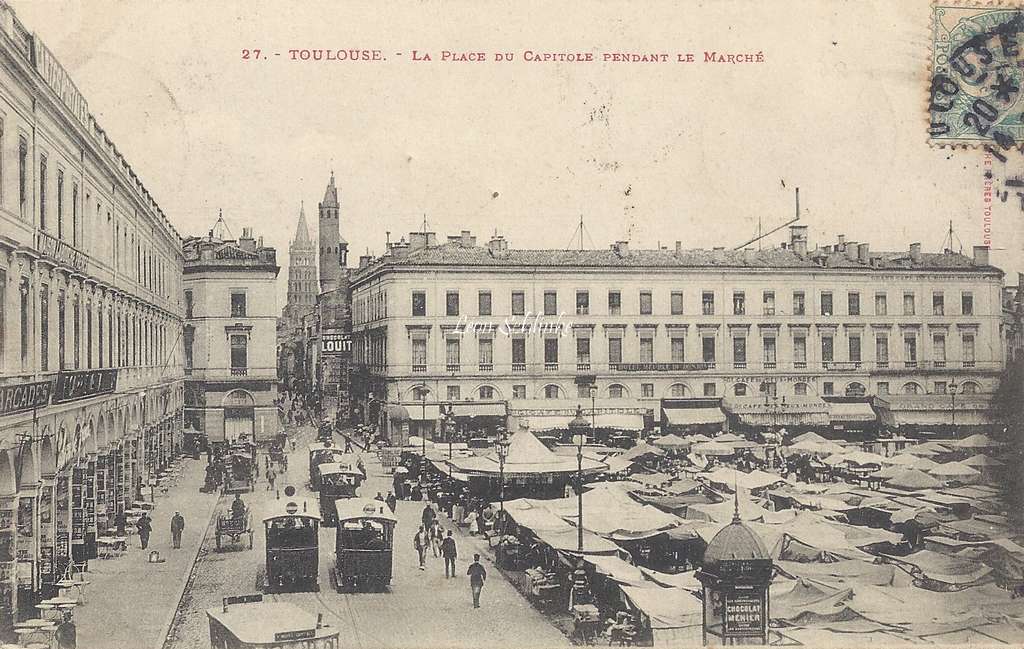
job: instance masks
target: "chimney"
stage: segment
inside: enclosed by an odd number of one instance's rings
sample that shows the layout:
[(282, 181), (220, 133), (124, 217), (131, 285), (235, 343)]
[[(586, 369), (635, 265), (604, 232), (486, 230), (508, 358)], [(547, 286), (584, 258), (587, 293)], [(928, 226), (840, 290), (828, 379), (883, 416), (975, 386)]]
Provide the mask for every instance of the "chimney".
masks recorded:
[(679, 254), (682, 250), (681, 243), (682, 242), (677, 240), (676, 242), (675, 240), (675, 252)]
[(980, 266), (986, 266), (990, 264), (989, 257), (989, 252), (990, 250), (988, 246), (976, 246), (973, 247), (973, 252), (974, 264)]
[(462, 247), (475, 247), (476, 243), (476, 237), (471, 235), (471, 231), (467, 230), (462, 230), (460, 238)]
[(410, 247), (409, 243), (405, 241), (404, 236), (400, 241), (391, 243), (388, 245), (388, 249), (391, 255), (395, 257), (403, 257), (407, 256)]
[(847, 259), (852, 261), (856, 261), (858, 253), (858, 245), (856, 241), (850, 241), (846, 243), (845, 251)]
[(363, 255), (359, 257), (359, 263), (358, 268), (361, 269), (367, 268), (373, 259), (371, 255)]
[(845, 244), (845, 234), (838, 234), (838, 244), (835, 251), (840, 252), (844, 250)]
[(857, 247), (857, 257), (860, 262), (864, 264), (869, 264), (870, 255), (868, 243), (860, 243)]
[(431, 247), (436, 245), (436, 234), (432, 232), (411, 232), (409, 239), (409, 251), (412, 252)]
[(488, 241), (487, 246), (492, 255), (505, 252), (508, 250), (508, 243), (502, 235), (496, 235)]
[(807, 234), (808, 226), (800, 225), (790, 226), (790, 247), (798, 255), (802, 257), (807, 255)]
[(628, 255), (629, 251), (628, 246), (628, 241), (616, 241), (611, 247), (612, 251), (613, 249), (617, 255), (621, 257)]
[(912, 262), (916, 264), (921, 262), (921, 246), (920, 242), (910, 243), (909, 250), (909, 254)]
[(252, 236), (252, 227), (243, 227), (243, 232), (241, 237), (239, 238), (238, 243), (239, 247), (244, 250), (250, 252), (255, 252), (256, 247), (255, 243), (256, 243)]

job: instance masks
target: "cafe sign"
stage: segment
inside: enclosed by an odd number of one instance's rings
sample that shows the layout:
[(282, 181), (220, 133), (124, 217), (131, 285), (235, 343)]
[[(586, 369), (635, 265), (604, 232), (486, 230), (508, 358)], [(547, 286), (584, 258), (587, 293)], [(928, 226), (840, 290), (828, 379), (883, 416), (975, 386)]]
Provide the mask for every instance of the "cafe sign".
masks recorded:
[(116, 389), (118, 369), (101, 369), (99, 370), (73, 371), (61, 372), (57, 375), (56, 386), (53, 397), (53, 404), (78, 400), (100, 395), (113, 393)]

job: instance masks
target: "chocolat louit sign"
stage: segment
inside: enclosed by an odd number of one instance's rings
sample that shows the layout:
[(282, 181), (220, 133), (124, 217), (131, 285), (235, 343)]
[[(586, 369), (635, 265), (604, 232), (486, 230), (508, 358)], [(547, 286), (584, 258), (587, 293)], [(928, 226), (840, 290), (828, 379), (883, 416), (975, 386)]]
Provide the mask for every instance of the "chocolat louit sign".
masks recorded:
[(57, 375), (56, 384), (53, 396), (53, 403), (62, 403), (114, 392), (116, 388), (117, 378), (117, 369), (101, 369), (95, 370), (61, 372)]

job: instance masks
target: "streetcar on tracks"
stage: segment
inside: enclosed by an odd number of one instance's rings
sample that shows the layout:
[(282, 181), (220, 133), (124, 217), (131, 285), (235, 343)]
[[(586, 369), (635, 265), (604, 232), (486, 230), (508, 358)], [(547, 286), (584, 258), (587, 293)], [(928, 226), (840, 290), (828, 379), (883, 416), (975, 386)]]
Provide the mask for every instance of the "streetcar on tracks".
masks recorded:
[(257, 578), (257, 587), (271, 593), (313, 591), (319, 591), (318, 576), (318, 535), (321, 518), (319, 514), (311, 509), (305, 500), (294, 499), (295, 488), (289, 485), (285, 490), (285, 501), (278, 501), (274, 512), (263, 518), (266, 546), (266, 561)]
[(313, 614), (289, 602), (264, 602), (262, 594), (224, 597), (221, 607), (207, 609), (211, 649), (339, 649), (339, 629), (324, 623), (322, 614)]
[(346, 455), (337, 462), (326, 463), (319, 465), (320, 485), (319, 496), (322, 525), (326, 527), (333, 527), (336, 523), (335, 500), (356, 497), (358, 488), (366, 477), (361, 461), (357, 456)]
[(345, 454), (344, 450), (336, 446), (331, 442), (327, 442), (311, 443), (308, 448), (310, 485), (312, 490), (317, 491), (320, 487), (320, 476), (319, 467), (321, 464), (341, 461)]
[(332, 583), (338, 592), (367, 590), (374, 591), (384, 591), (391, 581), (394, 532), (398, 519), (384, 502), (366, 498), (336, 499), (335, 506), (337, 523), (336, 532), (335, 564), (331, 571)]
[(223, 492), (229, 494), (249, 492), (254, 490), (256, 467), (255, 454), (249, 450), (237, 449), (229, 452), (224, 459), (224, 471)]

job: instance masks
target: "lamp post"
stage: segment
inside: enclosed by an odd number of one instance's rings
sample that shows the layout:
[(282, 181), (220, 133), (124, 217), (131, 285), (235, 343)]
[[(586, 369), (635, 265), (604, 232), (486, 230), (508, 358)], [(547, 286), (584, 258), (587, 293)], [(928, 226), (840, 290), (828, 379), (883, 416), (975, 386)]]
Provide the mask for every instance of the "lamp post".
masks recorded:
[[(583, 448), (586, 438), (585, 430), (592, 427), (592, 423), (584, 419), (582, 406), (578, 406), (576, 416), (569, 424), (570, 431), (574, 432), (573, 441), (577, 447), (577, 469), (576, 482), (578, 513), (577, 536), (577, 548), (582, 559), (583, 545), (583, 510), (582, 487), (582, 470)], [(591, 395), (595, 392), (597, 388), (591, 387)]]
[(496, 450), (499, 462), (499, 490), (500, 510), (499, 519), (504, 521), (504, 469), (510, 445), (505, 432), (500, 432), (498, 437), (495, 442)]
[(955, 399), (957, 390), (959, 386), (954, 379), (950, 382), (949, 387), (951, 399), (951, 423), (955, 439), (960, 439), (956, 428), (955, 415)]
[(426, 400), (427, 392), (425, 388), (421, 388), (420, 392), (422, 409), (422, 427), (420, 431), (421, 435), (422, 457), (425, 464), (426, 456), (425, 436), (426, 432), (425, 430), (426, 424)]

